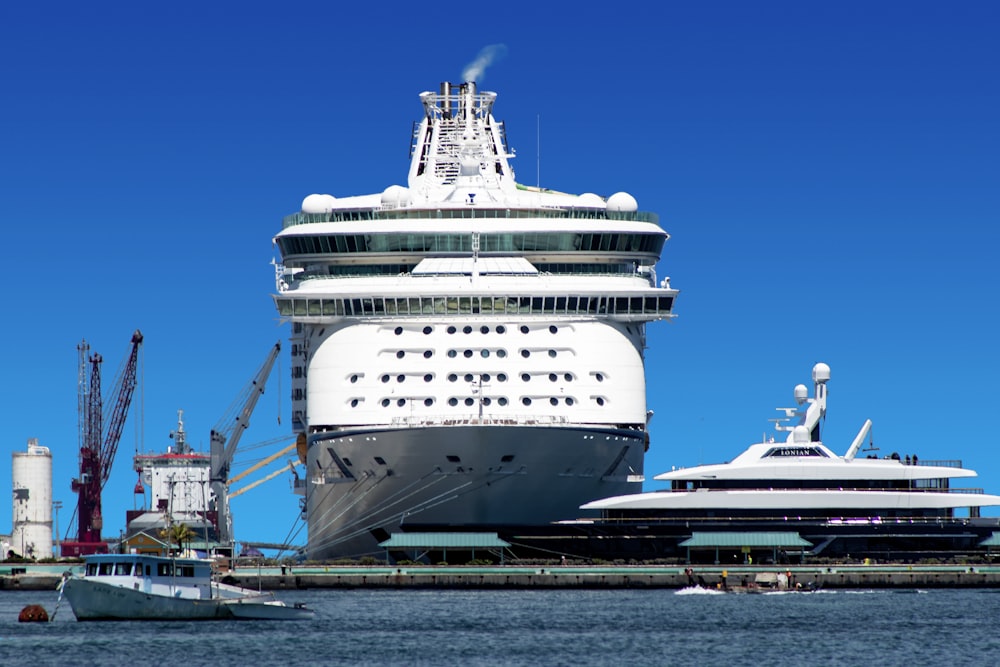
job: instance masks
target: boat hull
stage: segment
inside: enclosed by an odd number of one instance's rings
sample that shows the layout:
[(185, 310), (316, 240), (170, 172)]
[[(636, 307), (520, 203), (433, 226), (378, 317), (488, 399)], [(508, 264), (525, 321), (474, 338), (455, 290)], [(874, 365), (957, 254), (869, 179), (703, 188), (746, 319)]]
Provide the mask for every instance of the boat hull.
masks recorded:
[(504, 424), (470, 424), (450, 426), (356, 431), (319, 434), (311, 439), (308, 457), (309, 471), (322, 470), (322, 475), (311, 478), (308, 491), (309, 559), (382, 555), (377, 543), (410, 525), (441, 529), (492, 530), (509, 525), (540, 525), (581, 516), (579, 506), (594, 499), (641, 490), (645, 441), (645, 432), (625, 429), (561, 426), (528, 426)]
[(236, 599), (215, 598), (211, 599), (198, 599), (152, 594), (139, 590), (81, 578), (69, 578), (62, 583), (61, 595), (65, 597), (78, 621), (153, 620), (229, 620), (238, 619), (251, 620), (305, 620), (315, 616), (311, 610), (294, 606), (290, 607), (274, 600)]

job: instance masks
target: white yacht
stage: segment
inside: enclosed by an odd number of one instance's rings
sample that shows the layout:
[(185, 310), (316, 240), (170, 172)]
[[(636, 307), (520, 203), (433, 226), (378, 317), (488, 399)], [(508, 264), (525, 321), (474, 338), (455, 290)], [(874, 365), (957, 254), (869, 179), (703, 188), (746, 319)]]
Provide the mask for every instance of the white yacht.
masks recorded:
[(308, 195), (273, 240), (278, 248), (276, 308), (283, 321), (291, 321), (293, 428), (307, 439), (308, 473), (303, 481), (308, 532), (307, 559), (382, 554), (376, 544), (404, 526), (495, 530), (508, 525), (540, 525), (577, 515), (582, 502), (642, 490), (644, 454), (648, 446), (644, 355), (647, 322), (671, 318), (677, 291), (654, 270), (667, 237), (655, 214), (639, 211), (635, 198), (626, 192), (567, 194), (516, 183), (503, 124), (492, 116), (496, 93), (479, 91), (472, 81), (420, 94), (424, 117), (413, 128), (408, 182), (373, 194), (352, 196)]
[(830, 368), (821, 362), (813, 367), (814, 395), (809, 398), (807, 386), (799, 384), (794, 391), (797, 408), (778, 408), (784, 415), (776, 421), (777, 430), (788, 433), (784, 441), (771, 440), (753, 445), (730, 462), (674, 470), (658, 475), (654, 479), (671, 483), (668, 490), (610, 497), (582, 505), (583, 509), (600, 510), (605, 518), (663, 518), (711, 521), (765, 519), (777, 524), (801, 521), (821, 521), (829, 524), (884, 525), (890, 522), (934, 521), (980, 517), (980, 507), (1000, 505), (1000, 496), (987, 494), (980, 489), (955, 488), (952, 481), (977, 477), (976, 471), (961, 467), (960, 460), (928, 461), (914, 454), (879, 456), (874, 449), (861, 450), (872, 429), (868, 419), (844, 455), (838, 455), (820, 440), (820, 424), (826, 413)]

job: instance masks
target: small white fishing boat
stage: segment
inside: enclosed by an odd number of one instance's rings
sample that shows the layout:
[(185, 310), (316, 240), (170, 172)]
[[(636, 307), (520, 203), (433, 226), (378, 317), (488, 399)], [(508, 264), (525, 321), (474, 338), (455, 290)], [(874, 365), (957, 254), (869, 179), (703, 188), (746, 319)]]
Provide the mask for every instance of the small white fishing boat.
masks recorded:
[(218, 619), (307, 620), (316, 616), (314, 611), (300, 604), (290, 605), (276, 599), (273, 595), (213, 581), (211, 561), (193, 558), (178, 558), (141, 554), (96, 554), (85, 557), (84, 574), (66, 576), (59, 586), (60, 596), (67, 599), (78, 621), (107, 620), (211, 620)]

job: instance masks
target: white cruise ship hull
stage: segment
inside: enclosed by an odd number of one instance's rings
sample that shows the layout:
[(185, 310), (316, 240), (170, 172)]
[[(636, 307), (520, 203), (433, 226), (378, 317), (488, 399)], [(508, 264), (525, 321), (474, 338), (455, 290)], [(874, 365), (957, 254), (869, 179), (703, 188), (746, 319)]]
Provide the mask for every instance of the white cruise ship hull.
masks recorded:
[(408, 526), (476, 530), (501, 529), (505, 526), (540, 525), (581, 516), (580, 504), (610, 495), (638, 492), (641, 488), (646, 435), (641, 431), (607, 428), (494, 424), (457, 425), (328, 433), (313, 436), (309, 450), (309, 471), (323, 473), (311, 476), (308, 492), (310, 557), (382, 555), (377, 543)]

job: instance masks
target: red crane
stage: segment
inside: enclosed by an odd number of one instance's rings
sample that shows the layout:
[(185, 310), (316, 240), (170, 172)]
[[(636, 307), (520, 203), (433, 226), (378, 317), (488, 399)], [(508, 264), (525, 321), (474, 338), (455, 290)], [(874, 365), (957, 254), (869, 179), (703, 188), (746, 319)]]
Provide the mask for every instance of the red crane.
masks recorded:
[[(116, 398), (107, 420), (107, 427), (105, 432), (100, 368), (103, 358), (96, 353), (87, 358), (88, 345), (85, 340), (78, 347), (81, 358), (79, 390), (80, 430), (80, 476), (72, 480), (72, 490), (78, 494), (77, 512), (78, 524), (77, 541), (63, 541), (61, 552), (64, 556), (73, 557), (108, 551), (107, 543), (100, 538), (103, 525), (101, 509), (101, 493), (109, 476), (136, 385), (138, 352), (144, 336), (137, 329), (132, 336), (130, 352), (116, 379), (113, 394)], [(86, 376), (85, 365), (90, 362), (89, 381)]]

